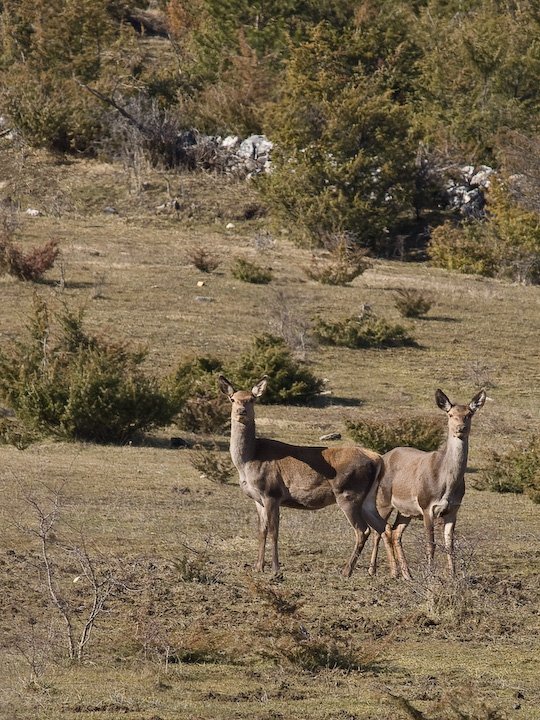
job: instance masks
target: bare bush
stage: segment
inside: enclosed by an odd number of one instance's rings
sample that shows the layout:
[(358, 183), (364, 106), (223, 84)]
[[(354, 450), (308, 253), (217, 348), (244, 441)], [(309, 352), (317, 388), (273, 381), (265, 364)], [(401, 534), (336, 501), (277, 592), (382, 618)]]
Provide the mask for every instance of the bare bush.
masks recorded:
[(278, 336), (282, 338), (293, 351), (304, 353), (315, 343), (311, 334), (311, 322), (297, 311), (295, 301), (283, 291), (279, 289), (275, 291), (271, 297), (269, 308), (270, 316), (271, 314), (270, 324), (272, 331)]
[(221, 262), (217, 256), (211, 253), (203, 247), (199, 245), (200, 246), (194, 246), (187, 251), (187, 255), (189, 262), (202, 272), (210, 273), (217, 269)]
[(26, 253), (12, 243), (10, 239), (0, 237), (0, 270), (24, 281), (31, 281), (35, 282), (41, 280), (46, 271), (52, 268), (59, 254), (58, 241), (52, 240), (40, 247), (36, 247)]
[(106, 612), (110, 602), (121, 595), (126, 586), (124, 580), (120, 579), (120, 566), (94, 549), (91, 553), (89, 542), (84, 535), (68, 525), (62, 517), (61, 506), (62, 496), (60, 491), (45, 488), (45, 495), (40, 497), (34, 492), (25, 492), (25, 499), (33, 515), (33, 523), (22, 529), (35, 540), (39, 551), (45, 595), (64, 625), (64, 641), (69, 659), (80, 662), (85, 654), (99, 617)]

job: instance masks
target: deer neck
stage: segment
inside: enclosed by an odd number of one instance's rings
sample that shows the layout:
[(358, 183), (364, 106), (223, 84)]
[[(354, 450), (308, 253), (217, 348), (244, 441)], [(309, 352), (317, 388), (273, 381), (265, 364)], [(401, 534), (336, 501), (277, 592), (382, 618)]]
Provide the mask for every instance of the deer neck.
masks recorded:
[(232, 460), (235, 466), (239, 468), (254, 458), (255, 452), (256, 437), (254, 420), (245, 422), (240, 421), (232, 418), (231, 423), (230, 452)]
[(439, 477), (443, 480), (447, 487), (453, 487), (463, 481), (468, 459), (468, 437), (462, 439), (449, 435), (445, 446), (441, 451), (441, 459), (439, 467)]

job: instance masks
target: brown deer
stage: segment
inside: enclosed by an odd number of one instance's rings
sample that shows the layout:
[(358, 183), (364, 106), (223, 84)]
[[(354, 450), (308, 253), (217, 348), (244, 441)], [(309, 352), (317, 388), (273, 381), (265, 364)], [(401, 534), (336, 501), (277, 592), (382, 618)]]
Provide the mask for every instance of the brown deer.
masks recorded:
[[(432, 569), (435, 548), (434, 539), (434, 520), (440, 517), (444, 524), (444, 540), (450, 574), (455, 575), (454, 553), (454, 532), (457, 516), (465, 491), (464, 475), (467, 466), (469, 436), (473, 414), (485, 404), (486, 394), (483, 389), (466, 405), (453, 404), (439, 388), (434, 396), (438, 407), (448, 414), (448, 434), (446, 442), (436, 451), (426, 452), (410, 447), (397, 447), (383, 455), (384, 472), (377, 495), (377, 509), (383, 518), (387, 519), (394, 508), (398, 511), (391, 533), (393, 552), (388, 554), (392, 578), (398, 576), (397, 560), (404, 579), (412, 579), (402, 546), (402, 536), (412, 517), (423, 517), (426, 536), (428, 568)], [(376, 571), (377, 555), (380, 535), (375, 532), (369, 571), (372, 576)]]
[(232, 402), (230, 451), (232, 460), (239, 473), (240, 487), (255, 503), (258, 514), (259, 542), (258, 559), (254, 569), (262, 572), (264, 565), (266, 540), (269, 533), (272, 545), (272, 570), (279, 573), (278, 540), (280, 507), (310, 510), (317, 510), (336, 503), (344, 513), (355, 531), (356, 540), (353, 552), (342, 572), (347, 578), (351, 575), (369, 532), (368, 524), (384, 537), (387, 551), (391, 551), (390, 538), (386, 534), (386, 524), (376, 510), (376, 492), (383, 467), (381, 456), (377, 453), (357, 447), (336, 448), (296, 446), (275, 440), (256, 437), (254, 403), (267, 389), (267, 376), (263, 377), (250, 391), (236, 390), (224, 376), (219, 376), (219, 386)]

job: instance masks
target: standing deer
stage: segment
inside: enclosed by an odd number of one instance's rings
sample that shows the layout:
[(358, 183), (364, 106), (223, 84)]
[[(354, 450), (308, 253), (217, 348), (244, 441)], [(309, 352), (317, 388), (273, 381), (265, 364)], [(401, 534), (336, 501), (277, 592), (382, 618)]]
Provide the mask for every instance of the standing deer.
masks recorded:
[[(473, 414), (485, 404), (486, 394), (483, 389), (466, 405), (452, 404), (444, 392), (438, 389), (435, 394), (437, 406), (448, 414), (448, 434), (446, 442), (436, 451), (426, 452), (410, 447), (397, 447), (383, 455), (384, 472), (377, 495), (377, 510), (387, 520), (393, 509), (398, 510), (391, 534), (393, 552), (388, 554), (392, 577), (398, 577), (397, 558), (403, 578), (411, 580), (411, 576), (402, 547), (402, 535), (412, 517), (423, 517), (426, 536), (428, 568), (432, 568), (435, 548), (434, 539), (434, 520), (441, 517), (444, 523), (444, 539), (450, 573), (455, 574), (454, 554), (454, 532), (457, 515), (465, 492), (464, 476), (467, 464), (469, 436)], [(370, 575), (375, 574), (380, 535), (376, 533), (373, 538), (373, 546), (369, 570)]]
[(381, 456), (377, 453), (357, 447), (334, 448), (297, 446), (270, 439), (256, 438), (254, 403), (267, 389), (267, 376), (263, 377), (250, 391), (236, 390), (224, 376), (219, 376), (220, 388), (232, 402), (230, 451), (232, 460), (239, 473), (241, 490), (255, 502), (258, 515), (259, 550), (255, 570), (263, 571), (267, 536), (269, 533), (272, 545), (272, 569), (275, 574), (279, 571), (278, 542), (280, 507), (310, 510), (317, 510), (336, 503), (344, 513), (355, 531), (356, 542), (352, 555), (342, 571), (347, 578), (351, 575), (369, 532), (368, 524), (384, 536), (387, 552), (391, 551), (390, 541), (386, 534), (386, 524), (376, 510), (376, 494), (383, 466)]

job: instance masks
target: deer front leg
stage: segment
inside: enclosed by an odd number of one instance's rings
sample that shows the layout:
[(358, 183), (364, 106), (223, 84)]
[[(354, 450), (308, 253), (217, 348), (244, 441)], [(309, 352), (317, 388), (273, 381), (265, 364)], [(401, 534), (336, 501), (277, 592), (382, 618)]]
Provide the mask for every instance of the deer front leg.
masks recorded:
[(265, 498), (264, 502), (266, 511), (268, 532), (270, 536), (272, 547), (272, 570), (276, 575), (279, 571), (278, 540), (279, 533), (280, 502), (273, 498)]
[(258, 554), (258, 559), (254, 569), (258, 572), (262, 572), (264, 568), (266, 542), (268, 530), (268, 521), (266, 509), (262, 504), (257, 502), (255, 503), (258, 515), (258, 537), (259, 541)]
[(432, 515), (429, 511), (425, 511), (423, 515), (424, 524), (426, 539), (426, 551), (428, 566), (428, 570), (431, 572), (433, 568), (433, 563), (435, 550), (434, 531), (434, 521)]
[(445, 548), (447, 555), (447, 559), (450, 575), (455, 577), (455, 568), (454, 545), (454, 533), (456, 520), (455, 516), (451, 519), (445, 519), (444, 526), (444, 538)]

